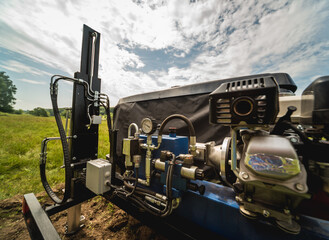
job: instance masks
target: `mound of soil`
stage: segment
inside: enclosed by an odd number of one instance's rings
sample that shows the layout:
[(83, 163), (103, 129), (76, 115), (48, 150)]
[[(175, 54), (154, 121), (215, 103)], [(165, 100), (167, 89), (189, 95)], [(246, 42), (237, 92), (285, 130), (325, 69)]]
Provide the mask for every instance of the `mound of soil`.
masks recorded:
[[(51, 220), (61, 238), (66, 240), (70, 239), (74, 240), (83, 239), (94, 239), (133, 240), (165, 240), (166, 238), (160, 235), (131, 216), (110, 202), (101, 197), (96, 197), (82, 204), (81, 212), (85, 217), (84, 227), (82, 228), (75, 234), (70, 236), (65, 235), (67, 216), (67, 212), (65, 211), (56, 214), (50, 217)], [(29, 234), (22, 215), (21, 208), (23, 196), (21, 195), (16, 195), (14, 197), (0, 201), (0, 239), (11, 239), (24, 240), (29, 238)], [(41, 204), (51, 203), (45, 192), (43, 192), (36, 195)], [(63, 187), (64, 186), (60, 185), (54, 189), (60, 192)]]

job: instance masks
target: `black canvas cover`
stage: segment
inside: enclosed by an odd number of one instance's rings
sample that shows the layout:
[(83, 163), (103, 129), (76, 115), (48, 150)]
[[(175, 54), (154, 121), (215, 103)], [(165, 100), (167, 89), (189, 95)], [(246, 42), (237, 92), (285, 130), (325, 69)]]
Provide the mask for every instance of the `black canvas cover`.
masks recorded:
[[(246, 78), (250, 78), (264, 76), (274, 76), (281, 87), (294, 92), (296, 90), (296, 86), (288, 74), (282, 73), (276, 73), (274, 74), (264, 74), (228, 79), (212, 81), (180, 87), (149, 93), (137, 95), (121, 99), (114, 110), (114, 116), (113, 120), (115, 129), (119, 130), (118, 133), (117, 155), (122, 157), (122, 139), (128, 136), (128, 128), (131, 123), (135, 123), (140, 127), (141, 120), (146, 117), (153, 117), (159, 125), (166, 117), (175, 114), (181, 114), (189, 118), (194, 126), (197, 138), (197, 142), (206, 143), (204, 142), (214, 141), (219, 145), (225, 137), (229, 135), (230, 127), (209, 123), (209, 94), (213, 91), (218, 88), (221, 83)], [(180, 120), (174, 120), (167, 124), (165, 134), (169, 127), (176, 127), (178, 135), (188, 136), (188, 129), (184, 122)]]

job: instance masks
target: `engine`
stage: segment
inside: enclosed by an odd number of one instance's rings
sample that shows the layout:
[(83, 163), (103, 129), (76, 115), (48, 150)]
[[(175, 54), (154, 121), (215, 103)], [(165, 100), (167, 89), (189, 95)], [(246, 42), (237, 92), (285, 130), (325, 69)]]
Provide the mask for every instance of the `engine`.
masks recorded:
[[(204, 143), (197, 142), (194, 124), (186, 117), (179, 114), (170, 115), (159, 124), (151, 117), (144, 117), (140, 123), (130, 122), (127, 135), (122, 142), (122, 152), (124, 156), (124, 170), (122, 176), (125, 188), (114, 191), (123, 197), (130, 197), (142, 207), (159, 216), (168, 216), (181, 202), (185, 192), (194, 191), (201, 195), (208, 189), (201, 183), (206, 182), (223, 185), (233, 189), (240, 207), (240, 213), (247, 218), (262, 218), (273, 222), (284, 231), (294, 234), (301, 232), (298, 219), (301, 203), (322, 192), (329, 194), (328, 184), (329, 160), (327, 156), (328, 151), (329, 101), (324, 99), (324, 91), (329, 90), (329, 77), (324, 77), (316, 80), (304, 91), (301, 97), (292, 96), (291, 92), (280, 92), (280, 87), (274, 76), (247, 78), (223, 83), (209, 95), (209, 123), (224, 125), (230, 128), (229, 136), (225, 137), (221, 145), (212, 141)], [(180, 120), (188, 127), (188, 136), (177, 136), (175, 125), (170, 125), (171, 120)], [(169, 134), (162, 133), (169, 125)], [(139, 195), (135, 200), (134, 194)]]

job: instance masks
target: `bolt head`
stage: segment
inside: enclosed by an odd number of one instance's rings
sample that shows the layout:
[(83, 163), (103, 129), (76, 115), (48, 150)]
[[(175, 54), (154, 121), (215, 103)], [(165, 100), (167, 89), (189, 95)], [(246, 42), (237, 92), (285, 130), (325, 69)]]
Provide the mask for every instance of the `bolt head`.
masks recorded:
[(263, 210), (263, 216), (267, 218), (270, 216), (270, 212), (267, 210)]
[(249, 177), (248, 173), (244, 172), (242, 172), (241, 175), (243, 179), (248, 179)]
[(299, 191), (303, 191), (305, 188), (303, 184), (299, 183), (297, 183), (296, 185), (295, 183), (295, 188)]

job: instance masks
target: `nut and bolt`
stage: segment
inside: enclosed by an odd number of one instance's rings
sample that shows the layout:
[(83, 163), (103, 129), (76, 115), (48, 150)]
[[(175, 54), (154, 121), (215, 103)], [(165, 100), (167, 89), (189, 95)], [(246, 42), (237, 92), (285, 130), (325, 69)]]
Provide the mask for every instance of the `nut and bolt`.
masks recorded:
[(243, 179), (248, 179), (249, 177), (248, 173), (244, 172), (242, 172), (241, 175)]
[(295, 183), (295, 188), (299, 191), (303, 191), (305, 188), (303, 184), (299, 183), (297, 183), (296, 185)]
[(284, 209), (284, 213), (286, 214), (290, 214), (290, 210), (288, 209)]
[(76, 158), (77, 157), (72, 157), (72, 161), (73, 159), (75, 162)]
[(263, 210), (263, 216), (267, 218), (270, 216), (270, 212), (267, 210)]

